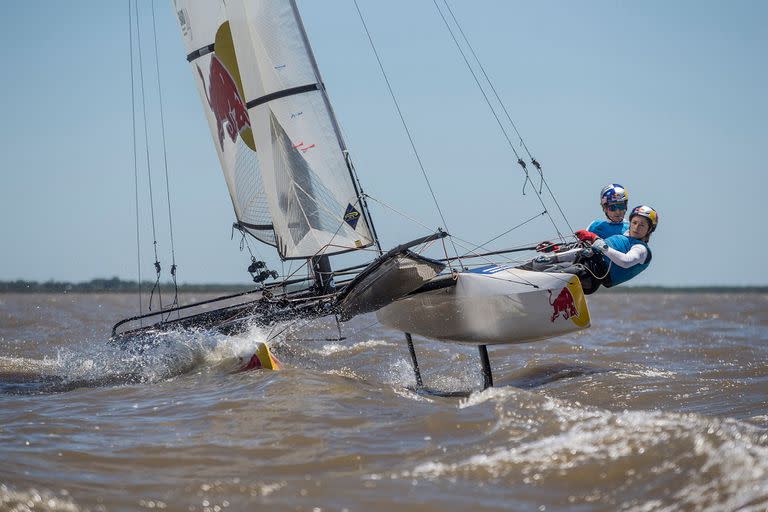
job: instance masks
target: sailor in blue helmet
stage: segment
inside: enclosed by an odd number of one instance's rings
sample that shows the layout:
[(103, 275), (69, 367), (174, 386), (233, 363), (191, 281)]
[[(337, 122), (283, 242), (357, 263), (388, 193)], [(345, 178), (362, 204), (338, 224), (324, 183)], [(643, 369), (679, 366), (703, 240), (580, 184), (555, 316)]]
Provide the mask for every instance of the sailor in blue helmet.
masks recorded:
[[(621, 184), (613, 183), (606, 186), (601, 190), (600, 197), (600, 203), (606, 218), (593, 221), (585, 231), (593, 233), (604, 239), (617, 234), (624, 234), (629, 228), (629, 223), (623, 219), (627, 211), (628, 199), (628, 194), (625, 188)], [(584, 230), (576, 232), (577, 236)]]
[(533, 260), (533, 270), (572, 273), (579, 277), (585, 294), (593, 293), (601, 286), (612, 287), (630, 280), (646, 269), (651, 262), (652, 254), (648, 244), (650, 236), (658, 225), (658, 214), (652, 207), (643, 205), (633, 209), (629, 217), (629, 228), (625, 234), (616, 234), (603, 239), (593, 232), (584, 231), (579, 239), (592, 243), (589, 249), (574, 249), (549, 256), (541, 256)]
[[(629, 223), (624, 219), (628, 203), (628, 191), (621, 185), (616, 183), (612, 183), (602, 188), (600, 195), (600, 204), (606, 219), (598, 219), (592, 222), (586, 230), (580, 230), (575, 232), (576, 237), (583, 241), (586, 233), (593, 233), (604, 239), (613, 235), (626, 233), (629, 227)], [(551, 252), (560, 250), (561, 246), (548, 241), (540, 243), (535, 249), (540, 252)]]

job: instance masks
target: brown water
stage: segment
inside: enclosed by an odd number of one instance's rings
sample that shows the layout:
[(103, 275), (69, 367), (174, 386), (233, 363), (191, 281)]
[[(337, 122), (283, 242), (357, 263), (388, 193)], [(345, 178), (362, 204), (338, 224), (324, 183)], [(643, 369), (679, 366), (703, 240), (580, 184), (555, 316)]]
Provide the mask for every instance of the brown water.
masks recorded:
[(238, 360), (269, 334), (256, 329), (237, 338), (202, 332), (169, 333), (139, 355), (106, 344), (110, 326), (117, 318), (134, 313), (136, 297), (124, 295), (0, 295), (0, 510), (172, 510), (197, 511), (252, 510), (609, 510), (646, 511), (661, 510), (768, 511), (768, 295), (610, 294), (589, 297), (594, 326), (583, 333), (531, 344), (489, 348), (497, 387), (483, 392), (476, 349), (414, 338), (424, 379), (428, 387), (464, 396), (444, 397), (411, 391), (415, 381), (402, 335), (375, 324), (375, 316), (365, 315), (344, 326), (345, 341), (325, 341), (336, 332), (333, 325), (305, 326), (272, 342), (286, 370), (234, 373)]

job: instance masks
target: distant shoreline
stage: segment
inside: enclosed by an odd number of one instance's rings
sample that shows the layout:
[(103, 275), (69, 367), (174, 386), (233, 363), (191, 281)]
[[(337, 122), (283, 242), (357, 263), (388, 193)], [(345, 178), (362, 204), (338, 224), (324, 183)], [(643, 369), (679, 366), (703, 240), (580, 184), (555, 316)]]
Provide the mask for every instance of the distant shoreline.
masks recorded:
[[(8, 281), (0, 281), (0, 293), (136, 293), (139, 289), (137, 281), (122, 280), (118, 278), (94, 279), (89, 281), (76, 283), (50, 280), (43, 282), (22, 280)], [(240, 292), (257, 289), (255, 285), (251, 284), (178, 284), (179, 293), (223, 293)], [(154, 288), (156, 282), (142, 281), (140, 291), (148, 293)], [(160, 283), (160, 293), (174, 292), (173, 282)]]
[[(116, 277), (108, 279), (93, 279), (89, 281), (76, 283), (50, 280), (43, 282), (22, 280), (8, 281), (0, 281), (0, 293), (136, 293), (138, 289), (137, 281), (122, 280)], [(618, 288), (601, 290), (602, 293), (768, 293), (768, 286), (623, 286)], [(179, 293), (237, 293), (256, 289), (256, 285), (248, 284), (229, 284), (212, 283), (208, 284), (178, 284)], [(155, 283), (145, 280), (141, 286), (142, 292), (150, 293)], [(161, 293), (173, 292), (174, 288), (172, 283), (161, 283)]]

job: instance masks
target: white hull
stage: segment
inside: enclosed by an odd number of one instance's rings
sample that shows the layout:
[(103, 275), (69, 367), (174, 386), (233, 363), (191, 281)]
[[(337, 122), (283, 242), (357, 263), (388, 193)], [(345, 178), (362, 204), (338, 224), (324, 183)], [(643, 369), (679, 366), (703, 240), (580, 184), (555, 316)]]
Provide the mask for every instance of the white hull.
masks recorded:
[(406, 332), (445, 341), (483, 345), (524, 343), (558, 336), (590, 327), (590, 318), (586, 300), (577, 277), (569, 274), (535, 272), (491, 266), (457, 274), (455, 286), (414, 294), (396, 301), (377, 311), (377, 318), (383, 325)]

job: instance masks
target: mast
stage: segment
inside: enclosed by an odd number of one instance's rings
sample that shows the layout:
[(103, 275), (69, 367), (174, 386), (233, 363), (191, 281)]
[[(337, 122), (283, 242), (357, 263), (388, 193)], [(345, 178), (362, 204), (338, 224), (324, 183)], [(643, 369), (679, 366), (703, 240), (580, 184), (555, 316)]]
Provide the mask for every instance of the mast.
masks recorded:
[[(321, 76), (317, 62), (306, 32), (304, 25), (295, 0), (290, 0), (290, 4), (300, 33), (316, 78), (317, 83), (322, 85), (319, 89), (328, 112), (340, 149), (342, 153), (357, 197), (360, 203), (362, 212), (366, 222), (370, 226), (379, 254), (383, 254), (379, 239), (364, 197), (361, 193), (361, 189), (358, 178), (351, 163), (349, 153), (334, 111)], [(329, 256), (323, 255), (309, 259), (319, 293), (324, 294), (332, 292), (335, 287), (333, 282), (332, 269)]]
[[(320, 91), (325, 104), (342, 153), (357, 197), (360, 202), (362, 212), (366, 222), (370, 228), (380, 255), (383, 254), (382, 248), (366, 202), (365, 197), (361, 192), (362, 188), (350, 159), (349, 152), (340, 129), (336, 116), (330, 101), (310, 43), (301, 17), (295, 0), (289, 0), (297, 25), (305, 46), (318, 84), (321, 84)], [(328, 258), (324, 256), (321, 258)]]

